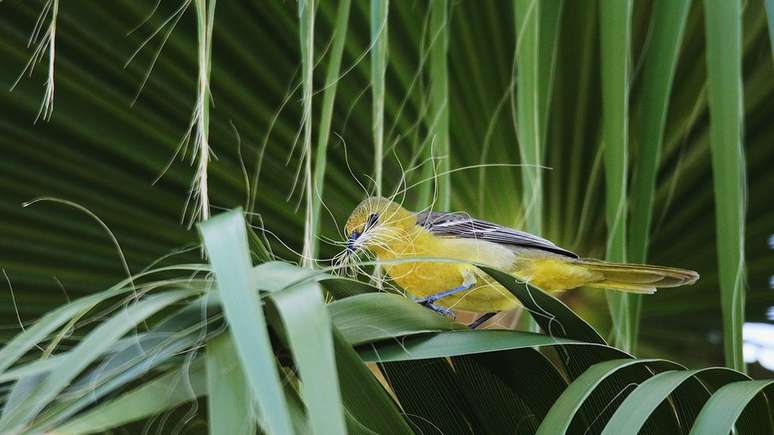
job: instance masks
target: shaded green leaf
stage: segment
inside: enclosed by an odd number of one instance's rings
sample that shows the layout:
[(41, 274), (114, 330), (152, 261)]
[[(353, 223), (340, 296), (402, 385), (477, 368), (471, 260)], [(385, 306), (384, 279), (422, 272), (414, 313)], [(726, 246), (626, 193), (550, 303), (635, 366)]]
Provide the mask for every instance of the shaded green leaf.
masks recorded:
[(573, 381), (552, 406), (548, 413), (539, 426), (537, 434), (549, 434), (564, 433), (568, 431), (576, 416), (585, 402), (594, 392), (599, 387), (607, 380), (621, 371), (633, 366), (644, 365), (658, 365), (668, 367), (680, 367), (675, 364), (667, 361), (651, 359), (644, 360), (624, 359), (616, 359), (594, 365)]
[[(647, 45), (642, 75), (642, 102), (639, 106), (639, 124), (634, 133), (634, 140), (637, 146), (637, 156), (633, 163), (633, 174), (631, 200), (631, 220), (629, 230), (628, 260), (634, 263), (646, 264), (650, 236), (654, 194), (673, 82), (684, 30), (691, 2), (687, 0), (659, 0), (654, 2), (651, 23), (652, 40)], [(639, 328), (639, 320), (642, 295), (629, 295), (632, 334), (636, 341)]]
[(325, 172), (327, 164), (327, 151), (336, 94), (343, 51), (346, 39), (351, 4), (351, 0), (341, 0), (338, 5), (332, 40), (332, 46), (328, 63), (319, 126), (317, 148), (315, 152), (314, 175), (314, 190), (315, 200), (312, 204), (312, 222), (314, 244), (311, 253), (313, 258), (317, 258), (319, 240), (321, 211), (323, 203), (323, 194), (325, 182)]
[(252, 410), (251, 394), (239, 361), (233, 358), (237, 352), (230, 334), (224, 334), (209, 341), (206, 350), (206, 359), (207, 397), (209, 433), (229, 435), (254, 434), (256, 429), (256, 422)]
[(301, 394), (306, 405), (311, 427), (313, 433), (345, 433), (344, 414), (336, 371), (335, 359), (331, 332), (332, 324), (324, 303), (320, 286), (316, 282), (292, 287), (284, 290), (272, 293), (269, 297), (275, 306), (281, 318), (294, 361), (301, 379)]
[(4, 408), (2, 418), (0, 418), (0, 431), (15, 432), (24, 427), (70, 383), (78, 374), (96, 359), (119, 338), (149, 316), (171, 304), (194, 294), (191, 290), (179, 290), (151, 296), (137, 302), (132, 303), (96, 328), (83, 339), (68, 355), (62, 362), (57, 369), (47, 374), (45, 378), (14, 408)]
[[(638, 432), (658, 406), (663, 402), (679, 387), (684, 383), (707, 372), (715, 372), (716, 375), (721, 373), (729, 376), (728, 381), (746, 378), (741, 374), (728, 369), (718, 368), (680, 371), (668, 371), (660, 373), (645, 381), (632, 391), (618, 408), (610, 419), (602, 433), (606, 435), (617, 434), (624, 432)], [(701, 401), (709, 398), (709, 391), (705, 391), (706, 397), (697, 397), (692, 400)], [(684, 421), (684, 424), (689, 425), (692, 421)]]
[(606, 344), (604, 340), (592, 327), (571, 310), (562, 302), (549, 294), (537, 288), (519, 281), (511, 275), (488, 267), (480, 266), (480, 268), (517, 297), (546, 334), (553, 336), (566, 338), (593, 343)]
[(214, 270), (220, 298), (230, 333), (233, 337), (242, 368), (250, 385), (252, 395), (259, 407), (262, 419), (265, 423), (268, 430), (277, 433), (291, 433), (291, 424), (275, 361), (255, 284), (255, 278), (251, 274), (250, 256), (247, 243), (246, 225), (240, 208), (214, 217), (199, 226)]
[(566, 345), (574, 344), (605, 348), (595, 344), (588, 344), (561, 338), (555, 338), (533, 333), (517, 331), (483, 330), (479, 331), (461, 330), (405, 338), (399, 342), (386, 341), (374, 344), (364, 345), (360, 348), (360, 356), (367, 361), (378, 362), (401, 361), (464, 355), (530, 347)]
[(447, 360), (442, 357), (417, 361), (402, 361), (380, 364), (379, 367), (396, 396), (411, 426), (415, 433), (471, 433), (473, 427), (478, 427), (478, 421), (471, 419), (471, 410), (454, 371)]
[(379, 383), (358, 355), (334, 328), (333, 338), (336, 357), (336, 363), (342, 396), (346, 409), (347, 415), (351, 417), (351, 421), (348, 421), (348, 427), (363, 428), (368, 431), (378, 433), (384, 433), (409, 434), (413, 433), (401, 415), (399, 409), (389, 395)]
[(723, 320), (725, 360), (727, 366), (743, 373), (746, 369), (742, 352), (742, 327), (744, 320), (745, 292), (744, 288), (745, 276), (744, 246), (746, 198), (745, 163), (743, 155), (742, 130), (743, 126), (742, 85), (742, 48), (741, 43), (742, 21), (741, 0), (704, 0), (704, 10), (707, 46), (706, 50), (710, 121), (710, 140), (712, 159), (719, 279)]
[[(601, 0), (599, 7), (601, 58), (602, 107), (602, 141), (604, 148), (605, 188), (606, 199), (605, 203), (608, 234), (606, 254), (607, 261), (625, 262), (627, 258), (626, 247), (628, 160), (628, 127), (629, 103), (632, 0)], [(634, 321), (637, 317), (633, 312), (636, 306), (631, 295), (608, 290), (607, 295), (613, 323), (613, 328), (616, 346), (627, 352), (631, 352), (636, 341)]]
[[(772, 380), (746, 381), (732, 383), (721, 388), (711, 396), (700, 412), (691, 430), (691, 435), (727, 434), (733, 431), (735, 423), (747, 406), (757, 397), (761, 397), (760, 394), (774, 383)], [(758, 416), (755, 429), (761, 433), (771, 432), (772, 428), (769, 412)]]
[(359, 295), (336, 301), (328, 305), (333, 320), (337, 328), (344, 338), (352, 345), (357, 345), (389, 338), (400, 337), (427, 332), (443, 331), (457, 329), (464, 329), (465, 327), (433, 312), (404, 297), (382, 293), (371, 293)]
[(85, 434), (101, 432), (134, 421), (158, 414), (206, 394), (206, 382), (205, 365), (203, 359), (199, 358), (193, 361), (190, 366), (184, 366), (168, 373), (91, 410), (60, 426), (56, 430), (56, 434)]
[(505, 428), (512, 433), (533, 434), (551, 406), (567, 385), (550, 361), (539, 352), (530, 348), (479, 354), (451, 358), (452, 362), (463, 389), (471, 412), (476, 416), (476, 432), (499, 433)]

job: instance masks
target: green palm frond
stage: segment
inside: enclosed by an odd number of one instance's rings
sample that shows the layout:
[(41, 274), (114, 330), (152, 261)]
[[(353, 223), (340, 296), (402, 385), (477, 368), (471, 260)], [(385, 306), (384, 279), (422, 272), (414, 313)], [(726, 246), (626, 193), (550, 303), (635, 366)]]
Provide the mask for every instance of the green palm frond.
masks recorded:
[[(770, 290), (772, 213), (774, 81), (771, 77), (771, 1), (455, 1), (219, 2), (200, 0), (78, 3), (42, 0), (0, 2), (0, 80), (9, 89), (0, 93), (0, 264), (8, 289), (0, 294), (3, 323), (0, 371), (4, 409), (0, 426), (81, 433), (152, 421), (151, 416), (168, 412), (182, 422), (203, 405), (219, 415), (209, 421), (213, 432), (252, 431), (256, 425), (274, 432), (394, 430), (408, 432), (513, 425), (526, 433), (570, 430), (616, 433), (638, 427), (658, 431), (716, 428), (722, 433), (768, 428), (765, 396), (770, 384), (746, 377), (771, 374), (742, 360), (743, 322), (765, 322), (774, 297)], [(606, 297), (601, 291), (573, 291), (554, 297), (528, 287), (509, 286), (510, 291), (545, 296), (537, 306), (524, 305), (544, 334), (509, 331), (466, 331), (391, 294), (370, 294), (371, 286), (325, 275), (297, 286), (281, 280), (252, 302), (254, 283), (323, 273), (341, 248), (343, 223), (354, 205), (373, 192), (395, 196), (412, 207), (458, 210), (534, 232), (584, 256), (677, 266), (698, 271), (703, 278), (693, 287), (661, 291), (653, 296)], [(242, 206), (248, 226), (215, 254), (207, 237), (208, 258), (190, 222)], [(543, 391), (515, 374), (520, 370), (542, 381)], [(150, 350), (159, 360), (143, 365), (138, 349)], [(273, 376), (259, 378), (245, 355)], [(299, 327), (301, 315), (317, 322), (315, 330)], [(733, 407), (717, 412), (731, 395), (743, 398)], [(732, 370), (686, 369), (724, 363)], [(364, 362), (377, 363), (381, 385)], [(225, 325), (236, 320), (248, 325), (236, 332)], [(444, 397), (439, 406), (429, 406), (426, 396)], [(488, 393), (509, 400), (476, 401)], [(185, 160), (178, 151), (193, 136)]]
[[(75, 348), (49, 356), (46, 352), (19, 360), (20, 354), (6, 346), (0, 357), (14, 366), (3, 373), (4, 379), (17, 381), (4, 399), (0, 429), (7, 433), (51, 431), (59, 433), (92, 433), (117, 427), (177, 408), (206, 395), (211, 433), (252, 433), (257, 425), (270, 433), (418, 432), (432, 428), (449, 432), (515, 427), (519, 433), (564, 433), (568, 432), (637, 433), (640, 429), (660, 433), (715, 424), (725, 433), (733, 427), (751, 433), (773, 430), (763, 399), (754, 396), (771, 384), (752, 381), (743, 373), (723, 368), (691, 370), (673, 362), (657, 359), (637, 359), (607, 344), (599, 334), (558, 299), (507, 274), (481, 266), (484, 271), (514, 294), (533, 316), (543, 333), (502, 330), (470, 331), (397, 295), (384, 293), (375, 288), (281, 262), (267, 262), (252, 268), (243, 213), (239, 209), (213, 218), (201, 226), (215, 279), (186, 279), (161, 282), (139, 278), (135, 287), (127, 281), (115, 287), (112, 295), (128, 294), (128, 298), (104, 311)], [(29, 349), (46, 343), (45, 334), (59, 327), (46, 318), (20, 336), (14, 346)], [(727, 412), (710, 413), (720, 400), (728, 401), (731, 389), (746, 398)], [(363, 362), (377, 363), (385, 381), (381, 386)], [(81, 316), (101, 302), (89, 297), (70, 303), (71, 308), (89, 302)], [(59, 326), (77, 311), (59, 314)], [(191, 266), (193, 272), (207, 272), (207, 266)], [(335, 301), (323, 304), (323, 290)], [(123, 334), (136, 327), (139, 331), (123, 339)], [(207, 356), (196, 356), (203, 345)]]

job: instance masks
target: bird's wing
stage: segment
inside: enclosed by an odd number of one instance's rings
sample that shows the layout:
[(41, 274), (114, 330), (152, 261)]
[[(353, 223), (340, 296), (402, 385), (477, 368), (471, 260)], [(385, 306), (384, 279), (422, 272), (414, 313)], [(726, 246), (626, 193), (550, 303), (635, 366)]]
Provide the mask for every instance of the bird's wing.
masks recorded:
[(421, 226), (437, 236), (456, 237), (482, 240), (508, 246), (534, 248), (574, 258), (579, 258), (576, 254), (559, 247), (552, 242), (532, 234), (471, 217), (465, 213), (437, 212), (417, 212), (417, 225)]

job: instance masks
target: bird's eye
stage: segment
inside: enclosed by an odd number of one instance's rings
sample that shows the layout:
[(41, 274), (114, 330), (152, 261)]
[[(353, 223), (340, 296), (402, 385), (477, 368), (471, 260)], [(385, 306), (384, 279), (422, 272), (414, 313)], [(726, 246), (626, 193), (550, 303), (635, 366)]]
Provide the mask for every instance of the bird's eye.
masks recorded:
[(377, 224), (378, 220), (378, 215), (375, 213), (371, 213), (368, 217), (366, 225), (366, 228), (370, 228)]

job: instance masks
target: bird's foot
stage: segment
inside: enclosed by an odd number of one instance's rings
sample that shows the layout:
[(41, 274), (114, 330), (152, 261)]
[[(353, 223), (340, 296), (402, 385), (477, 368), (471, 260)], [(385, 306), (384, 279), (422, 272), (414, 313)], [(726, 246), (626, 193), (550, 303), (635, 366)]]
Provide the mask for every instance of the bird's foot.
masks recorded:
[(441, 299), (461, 292), (466, 291), (473, 287), (473, 284), (465, 284), (463, 285), (452, 289), (439, 292), (426, 297), (415, 301), (421, 304), (432, 304)]
[(417, 301), (417, 303), (438, 313), (444, 316), (453, 319), (457, 318), (454, 312), (451, 308), (448, 308), (433, 304), (432, 302), (428, 300), (430, 298), (425, 298)]
[(453, 289), (447, 290), (433, 294), (424, 298), (415, 300), (419, 304), (445, 316), (453, 319), (457, 318), (452, 309), (436, 305), (435, 302), (445, 297), (469, 290), (473, 287), (474, 283), (469, 283)]

